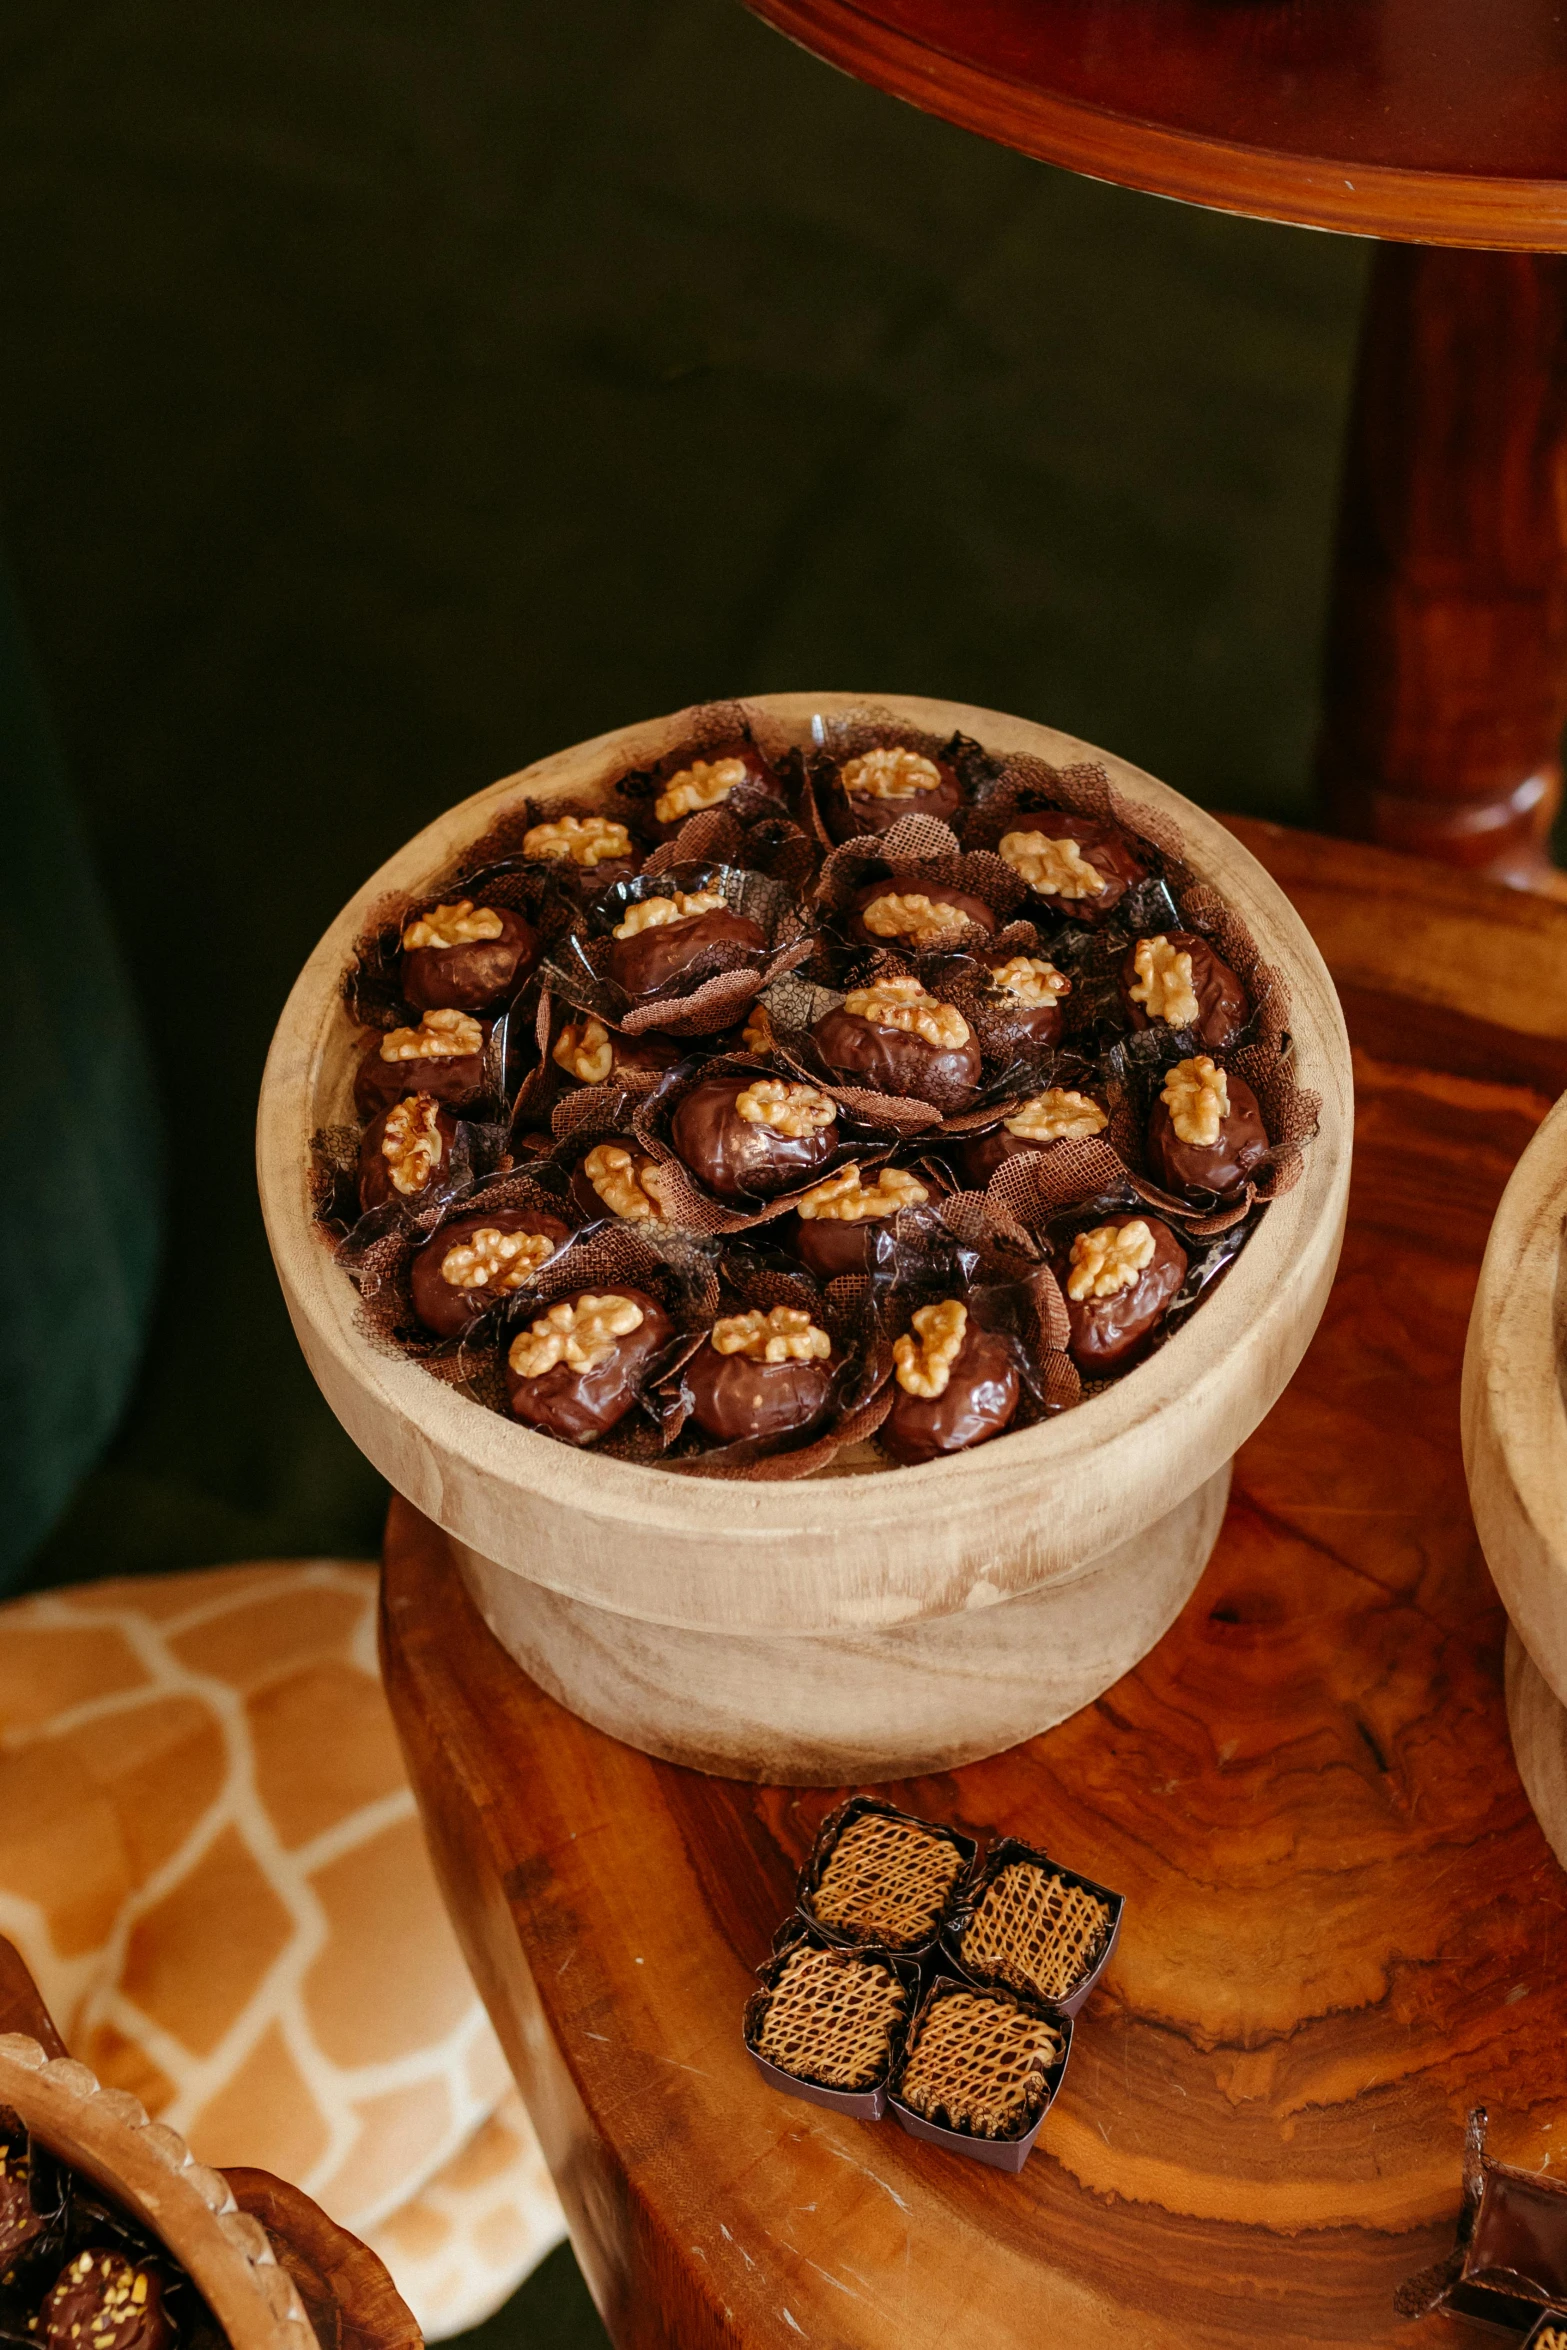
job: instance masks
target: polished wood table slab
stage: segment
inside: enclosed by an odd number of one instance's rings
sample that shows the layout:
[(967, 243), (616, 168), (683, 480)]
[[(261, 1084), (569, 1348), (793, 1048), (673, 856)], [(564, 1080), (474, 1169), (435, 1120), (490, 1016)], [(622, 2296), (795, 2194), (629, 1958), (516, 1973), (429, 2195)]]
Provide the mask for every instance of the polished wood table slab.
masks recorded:
[(1458, 1381), (1469, 1304), (1490, 1220), (1510, 1168), (1567, 1075), (1567, 909), (1389, 855), (1257, 825), (1236, 825), (1300, 904), (1344, 986), (1359, 1073), (1358, 1160), (1347, 1245), (1326, 1321), (1287, 1395), (1239, 1456), (1229, 1517), (1210, 1568), (1177, 1625), (1137, 1670), (1060, 1728), (994, 1760), (891, 1790), (900, 1802), (979, 1831), (1023, 1833), (1130, 1897), (1118, 1954), (1081, 2020), (1067, 2084), (1025, 2172), (1014, 2180), (775, 2094), (753, 2072), (738, 2039), (741, 2004), (830, 1793), (762, 1789), (661, 1766), (567, 1715), (513, 1668), (471, 1609), (438, 1530), (399, 1502), (388, 1525), (383, 1632), (388, 1687), (447, 1898), (561, 2187), (582, 2263), (619, 2346), (830, 2343), (844, 2350), (1001, 2350), (1059, 2340), (1085, 2350), (1240, 2350), (1240, 2345), (1418, 2346), (1495, 2339), (1455, 2320), (1397, 2321), (1394, 2288), (1451, 2242), (1466, 2109), (1488, 2104), (1495, 2153), (1534, 2166), (1560, 2153), (1567, 2122), (1567, 1885), (1532, 1818), (1511, 1759), (1501, 1685), (1503, 1619), (1471, 1529), (1458, 1442)]

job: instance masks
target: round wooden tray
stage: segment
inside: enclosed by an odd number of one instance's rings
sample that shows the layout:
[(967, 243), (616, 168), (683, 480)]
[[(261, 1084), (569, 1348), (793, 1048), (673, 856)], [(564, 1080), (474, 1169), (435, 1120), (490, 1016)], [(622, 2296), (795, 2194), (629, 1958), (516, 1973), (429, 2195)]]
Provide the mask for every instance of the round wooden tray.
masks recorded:
[(349, 1432), (393, 1485), (453, 1535), (464, 1574), (499, 1637), (563, 1703), (647, 1751), (705, 1768), (796, 1783), (943, 1765), (995, 1750), (1074, 1712), (1154, 1644), (1197, 1579), (1221, 1521), (1231, 1455), (1280, 1393), (1319, 1320), (1341, 1244), (1350, 1161), (1351, 1083), (1342, 1016), (1322, 961), (1286, 898), (1228, 831), (1149, 776), (1071, 737), (987, 710), (915, 699), (827, 694), (759, 697), (748, 706), (778, 738), (805, 743), (821, 716), (875, 708), (943, 736), (959, 728), (999, 752), (1029, 752), (1060, 766), (1098, 760), (1124, 795), (1177, 819), (1192, 863), (1224, 893), (1289, 986), (1299, 1081), (1321, 1097), (1321, 1124), (1297, 1186), (1278, 1200), (1204, 1308), (1142, 1368), (1082, 1409), (928, 1467), (780, 1483), (714, 1483), (575, 1452), (488, 1412), (365, 1336), (354, 1290), (310, 1219), (310, 1135), (346, 1116), (358, 1041), (342, 1006), (341, 979), (371, 909), (426, 893), (459, 852), (517, 801), (593, 793), (687, 738), (687, 713), (622, 730), (548, 759), (451, 810), (383, 866), (334, 923), (301, 974), (280, 1022), (263, 1083), (257, 1155), (266, 1225), (295, 1329), (318, 1381)]

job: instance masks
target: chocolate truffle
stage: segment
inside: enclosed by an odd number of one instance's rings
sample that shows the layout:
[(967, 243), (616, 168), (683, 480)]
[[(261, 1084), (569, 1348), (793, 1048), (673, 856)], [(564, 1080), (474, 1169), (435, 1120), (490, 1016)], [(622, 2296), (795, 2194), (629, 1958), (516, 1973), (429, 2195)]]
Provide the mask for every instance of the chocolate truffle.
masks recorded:
[(910, 874), (898, 879), (887, 879), (868, 885), (857, 894), (847, 927), (851, 936), (865, 943), (890, 947), (900, 945), (922, 952), (955, 945), (970, 924), (991, 935), (997, 927), (997, 916), (983, 900), (954, 886), (931, 881)]
[(648, 999), (681, 978), (707, 950), (719, 946), (739, 948), (749, 955), (766, 951), (767, 937), (755, 922), (731, 909), (719, 891), (706, 890), (689, 893), (677, 889), (666, 895), (647, 897), (628, 907), (614, 930), (608, 964), (610, 975), (636, 1003)]
[(892, 1409), (880, 1432), (881, 1442), (901, 1464), (916, 1465), (966, 1449), (1000, 1434), (1012, 1421), (1020, 1400), (1021, 1382), (1013, 1343), (1005, 1334), (982, 1327), (962, 1300), (950, 1297), (916, 1309), (909, 1332), (896, 1340)]
[(1154, 1216), (1122, 1214), (1076, 1236), (1071, 1243), (1065, 1281), (1072, 1356), (1082, 1371), (1095, 1376), (1125, 1364), (1141, 1349), (1164, 1316), (1185, 1278), (1188, 1256), (1166, 1224)]
[(602, 815), (568, 815), (529, 827), (522, 840), (522, 855), (527, 861), (544, 867), (576, 900), (583, 901), (617, 882), (631, 878), (638, 869), (639, 855), (627, 825)]
[(671, 1139), (677, 1153), (699, 1182), (722, 1198), (770, 1197), (824, 1167), (837, 1151), (836, 1104), (817, 1088), (768, 1076), (734, 1075), (699, 1080), (680, 1100), (671, 1119)]
[(415, 1256), (409, 1272), (413, 1310), (427, 1329), (443, 1338), (455, 1336), (489, 1308), (527, 1284), (570, 1238), (569, 1226), (559, 1217), (535, 1208), (502, 1208), (464, 1215), (441, 1227)]
[(686, 1364), (684, 1375), (697, 1425), (718, 1443), (779, 1437), (805, 1430), (823, 1414), (830, 1396), (833, 1374), (831, 1340), (803, 1309), (777, 1305), (765, 1313), (756, 1309), (716, 1320), (708, 1338)]
[(754, 744), (742, 741), (694, 759), (679, 753), (662, 763), (652, 807), (653, 828), (661, 841), (672, 839), (691, 816), (726, 803), (741, 786), (763, 793), (783, 805), (778, 781)]
[(162, 2284), (157, 2270), (149, 2264), (134, 2264), (117, 2251), (93, 2246), (74, 2255), (44, 2301), (36, 2323), (37, 2340), (49, 2350), (165, 2350), (174, 2332), (164, 2308)]
[(1052, 1087), (1018, 1104), (993, 1131), (964, 1143), (958, 1158), (965, 1180), (975, 1189), (984, 1189), (997, 1168), (1010, 1156), (1047, 1150), (1060, 1141), (1089, 1139), (1106, 1129), (1109, 1117), (1100, 1102), (1090, 1095), (1071, 1089)]
[(906, 748), (893, 746), (876, 748), (842, 762), (835, 771), (826, 796), (825, 822), (835, 841), (882, 833), (908, 815), (923, 816), (950, 823), (963, 803), (965, 794), (955, 770), (944, 760), (935, 760)]
[(877, 1236), (902, 1208), (926, 1206), (935, 1195), (935, 1179), (890, 1166), (881, 1168), (867, 1184), (858, 1163), (851, 1163), (834, 1172), (796, 1202), (793, 1250), (820, 1281), (827, 1282), (844, 1275), (865, 1273), (875, 1261)]
[(843, 1003), (816, 1020), (811, 1033), (828, 1067), (847, 1082), (864, 1084), (885, 1092), (931, 1102), (950, 1112), (968, 1106), (978, 1086), (982, 1064), (980, 1048), (959, 1010), (929, 994), (915, 977), (893, 977), (850, 992)]
[(653, 1296), (632, 1287), (597, 1292), (579, 1291), (559, 1300), (514, 1338), (505, 1357), (509, 1409), (519, 1421), (576, 1445), (589, 1445), (613, 1429), (637, 1403), (637, 1381), (673, 1335), (673, 1324)]
[(536, 966), (543, 945), (537, 932), (522, 916), (508, 909), (491, 907), (466, 899), (436, 906), (410, 921), (403, 929), (401, 981), (405, 999), (418, 1010), (453, 1009), (472, 1013), (494, 1010), (506, 1002)]
[(1239, 1189), (1249, 1173), (1269, 1153), (1269, 1139), (1256, 1096), (1242, 1077), (1217, 1066), (1208, 1055), (1181, 1060), (1167, 1073), (1150, 1118), (1148, 1135), (1149, 1163), (1156, 1180), (1172, 1192), (1229, 1194)]
[(664, 1220), (670, 1212), (660, 1192), (665, 1169), (632, 1141), (613, 1139), (595, 1144), (578, 1163), (570, 1179), (571, 1198), (592, 1218), (614, 1215), (627, 1223)]
[(1243, 984), (1203, 937), (1189, 931), (1174, 931), (1138, 940), (1126, 958), (1119, 978), (1122, 999), (1134, 1029), (1143, 1030), (1160, 1023), (1174, 1030), (1193, 1031), (1209, 1050), (1221, 1050), (1236, 1041), (1251, 1010)]
[(392, 1105), (371, 1123), (361, 1139), (358, 1167), (358, 1195), (361, 1208), (368, 1211), (396, 1198), (416, 1206), (434, 1181), (447, 1173), (459, 1130), (457, 1122), (430, 1094), (410, 1094)]
[(552, 1061), (568, 1078), (578, 1085), (596, 1085), (614, 1079), (660, 1074), (684, 1057), (689, 1048), (672, 1038), (651, 1034), (633, 1038), (609, 1027), (591, 1015), (583, 1014), (563, 1025), (552, 1051)]
[(1054, 1045), (1059, 1040), (1065, 1020), (1061, 1005), (1071, 990), (1071, 980), (1044, 957), (999, 952), (979, 958), (987, 974), (989, 991), (999, 1000), (996, 1007), (1015, 1030), (1022, 1045), (1036, 1050)]
[(486, 1087), (483, 1058), (484, 1031), (476, 1017), (454, 1008), (425, 1011), (418, 1028), (400, 1027), (371, 1039), (355, 1076), (354, 1103), (360, 1118), (372, 1118), (408, 1093), (426, 1093), (457, 1110), (472, 1107), (483, 1098)]
[(1076, 922), (1097, 922), (1110, 913), (1146, 872), (1118, 830), (1094, 820), (1047, 811), (1030, 817), (1026, 824), (1001, 836), (997, 852), (1028, 885), (1045, 910)]
[(4, 2276), (21, 2253), (42, 2233), (46, 2221), (33, 2208), (30, 2191), (31, 2168), (26, 2132), (18, 2116), (9, 2109), (0, 2107), (0, 2277)]

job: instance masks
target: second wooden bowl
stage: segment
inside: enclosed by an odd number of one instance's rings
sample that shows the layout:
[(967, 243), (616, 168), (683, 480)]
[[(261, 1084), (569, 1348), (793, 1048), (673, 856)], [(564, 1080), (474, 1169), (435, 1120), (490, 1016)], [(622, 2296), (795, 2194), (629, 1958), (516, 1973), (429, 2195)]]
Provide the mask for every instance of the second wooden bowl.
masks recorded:
[[(584, 1717), (650, 1753), (707, 1770), (776, 1782), (830, 1784), (945, 1768), (1019, 1742), (1090, 1701), (1151, 1648), (1195, 1585), (1221, 1525), (1233, 1452), (1282, 1392), (1321, 1316), (1342, 1240), (1352, 1142), (1348, 1043), (1332, 983), (1300, 919), (1267, 874), (1222, 826), (1145, 774), (1056, 731), (980, 708), (879, 696), (873, 706), (943, 736), (959, 728), (998, 752), (1029, 752), (1060, 766), (1099, 760), (1123, 794), (1179, 821), (1192, 863), (1225, 894), (1289, 985), (1300, 1082), (1321, 1096), (1321, 1125), (1298, 1184), (1271, 1207), (1233, 1268), (1188, 1324), (1144, 1366), (1084, 1407), (941, 1464), (780, 1484), (706, 1482), (573, 1451), (489, 1413), (364, 1334), (353, 1289), (310, 1218), (310, 1135), (346, 1115), (356, 1047), (340, 984), (368, 910), (397, 892), (415, 898), (511, 804), (599, 790), (684, 740), (685, 713), (597, 738), (499, 783), (440, 818), (382, 867), (332, 925), (301, 974), (281, 1019), (263, 1080), (258, 1143), (262, 1207), (290, 1313), (313, 1373), (350, 1434), (395, 1487), (451, 1535), (465, 1578), (497, 1636), (547, 1690)], [(750, 705), (774, 731), (806, 744), (821, 716), (866, 709), (870, 696), (762, 696)]]

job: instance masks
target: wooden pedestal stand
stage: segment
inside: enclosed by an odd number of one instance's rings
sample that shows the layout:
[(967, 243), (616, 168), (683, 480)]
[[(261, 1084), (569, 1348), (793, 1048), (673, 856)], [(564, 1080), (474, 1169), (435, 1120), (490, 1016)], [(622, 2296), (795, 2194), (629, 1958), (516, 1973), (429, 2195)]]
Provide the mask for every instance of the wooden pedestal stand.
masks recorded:
[(1550, 879), (1544, 844), (1559, 797), (1559, 750), (1567, 699), (1567, 268), (1567, 68), (1553, 0), (1356, 1), (1354, 7), (1262, 8), (1209, 0), (831, 0), (748, 0), (757, 13), (847, 71), (978, 133), (1068, 168), (1204, 205), (1392, 240), (1374, 268), (1345, 465), (1320, 767), (1331, 821), (1346, 832), (1537, 886)]

